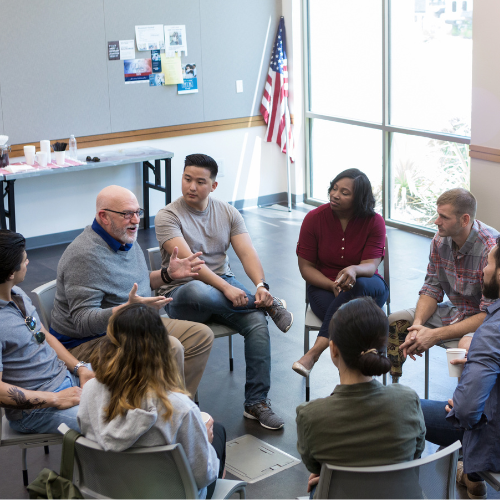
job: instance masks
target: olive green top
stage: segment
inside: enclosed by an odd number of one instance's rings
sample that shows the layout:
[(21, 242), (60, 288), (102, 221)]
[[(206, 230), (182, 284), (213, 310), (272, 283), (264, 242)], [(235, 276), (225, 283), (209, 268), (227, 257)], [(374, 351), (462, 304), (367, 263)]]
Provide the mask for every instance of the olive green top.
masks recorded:
[(297, 407), (297, 427), (298, 439), (297, 448), (309, 472), (319, 474), (323, 462), (335, 465), (348, 466), (372, 466), (394, 464), (419, 458), (425, 446), (425, 425), (419, 398), (413, 389), (403, 385), (395, 384), (385, 386), (373, 379), (371, 382), (348, 385), (337, 385), (330, 396), (305, 403)]

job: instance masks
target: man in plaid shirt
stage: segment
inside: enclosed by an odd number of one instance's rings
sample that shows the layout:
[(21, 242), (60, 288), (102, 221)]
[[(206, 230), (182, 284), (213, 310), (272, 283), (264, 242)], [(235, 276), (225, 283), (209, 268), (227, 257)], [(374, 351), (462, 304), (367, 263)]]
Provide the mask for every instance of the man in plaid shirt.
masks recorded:
[[(397, 382), (402, 373), (402, 365), (408, 355), (414, 360), (416, 355), (421, 357), (423, 352), (437, 344), (449, 347), (459, 347), (468, 349), (475, 331), (482, 323), (486, 315), (485, 309), (493, 302), (482, 295), (483, 269), (486, 265), (489, 251), (495, 246), (499, 232), (475, 219), (476, 201), (473, 195), (465, 189), (457, 188), (444, 193), (437, 199), (437, 210), (438, 216), (435, 223), (439, 228), (431, 243), (429, 262), (424, 284), (419, 293), (419, 299), (415, 308), (398, 311), (389, 316), (390, 327), (388, 356), (392, 364), (391, 373), (393, 382)], [(443, 303), (445, 293), (449, 300)]]

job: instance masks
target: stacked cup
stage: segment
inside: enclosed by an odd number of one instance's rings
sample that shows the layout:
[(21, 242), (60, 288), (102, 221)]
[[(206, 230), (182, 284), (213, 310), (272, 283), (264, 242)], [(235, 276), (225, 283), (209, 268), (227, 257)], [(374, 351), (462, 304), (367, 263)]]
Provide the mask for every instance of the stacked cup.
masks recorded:
[(35, 155), (36, 149), (34, 145), (26, 145), (28, 146), (24, 146), (24, 153), (27, 165), (34, 165), (35, 161)]

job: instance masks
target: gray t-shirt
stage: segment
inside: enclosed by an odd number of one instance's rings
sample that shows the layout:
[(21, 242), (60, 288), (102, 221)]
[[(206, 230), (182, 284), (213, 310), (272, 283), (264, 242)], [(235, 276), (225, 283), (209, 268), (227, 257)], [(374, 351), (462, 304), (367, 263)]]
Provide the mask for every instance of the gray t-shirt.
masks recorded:
[[(165, 242), (176, 237), (183, 237), (193, 253), (202, 252), (202, 258), (209, 269), (216, 274), (233, 276), (229, 263), (227, 252), (230, 245), (231, 237), (248, 232), (243, 219), (237, 209), (227, 203), (209, 196), (208, 205), (204, 211), (199, 211), (189, 206), (182, 196), (159, 211), (155, 219), (156, 235), (160, 245), (163, 268), (169, 265), (170, 255), (162, 248)], [(192, 280), (192, 278), (187, 278), (180, 280), (175, 280), (172, 284), (162, 286), (160, 290), (164, 294), (171, 292), (175, 288)]]
[[(0, 372), (2, 372), (2, 382), (16, 386), (27, 390), (52, 392), (62, 384), (66, 375), (67, 367), (58, 357), (53, 348), (45, 340), (41, 345), (36, 341), (32, 333), (25, 324), (25, 318), (17, 304), (13, 301), (8, 302), (0, 299)], [(18, 286), (12, 288), (12, 295), (21, 297), (24, 304), (26, 315), (34, 317), (37, 323), (37, 332), (40, 328), (41, 322), (34, 306), (29, 298)], [(6, 410), (6, 415), (9, 420), (17, 420), (22, 418), (22, 410)]]

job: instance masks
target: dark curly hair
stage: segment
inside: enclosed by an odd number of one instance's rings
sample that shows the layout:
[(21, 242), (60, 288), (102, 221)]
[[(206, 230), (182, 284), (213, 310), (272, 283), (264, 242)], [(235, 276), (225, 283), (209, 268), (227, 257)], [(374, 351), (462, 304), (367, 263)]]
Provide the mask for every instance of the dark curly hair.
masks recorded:
[(375, 215), (375, 200), (373, 194), (371, 183), (365, 173), (355, 168), (351, 168), (339, 173), (331, 182), (328, 191), (329, 196), (335, 184), (341, 179), (346, 178), (353, 179), (354, 183), (354, 217), (371, 217)]

